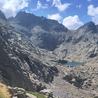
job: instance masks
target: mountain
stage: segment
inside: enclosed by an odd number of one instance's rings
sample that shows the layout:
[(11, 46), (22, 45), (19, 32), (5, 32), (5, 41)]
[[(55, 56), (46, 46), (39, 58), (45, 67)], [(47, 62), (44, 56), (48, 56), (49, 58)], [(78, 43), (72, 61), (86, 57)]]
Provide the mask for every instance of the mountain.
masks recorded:
[[(86, 58), (88, 54), (89, 55), (88, 51), (86, 50), (89, 50), (92, 46), (93, 45), (95, 47), (97, 47), (98, 37), (98, 29), (96, 25), (92, 22), (89, 22), (85, 24), (76, 30), (71, 32), (70, 35), (70, 37), (67, 36), (67, 39), (68, 37), (70, 41), (66, 42), (68, 41), (64, 41), (63, 44), (62, 44), (55, 50), (58, 54), (59, 51), (61, 54), (65, 54), (66, 52), (67, 51), (67, 53), (71, 53), (69, 54), (74, 55), (80, 54), (81, 51), (81, 55), (85, 56)], [(61, 53), (64, 52), (65, 52), (65, 53)], [(66, 51), (64, 51), (65, 49)], [(83, 51), (83, 55), (82, 53)]]
[[(26, 36), (19, 31), (14, 29), (14, 28), (7, 23), (5, 24), (1, 23), (0, 26), (0, 56), (0, 80), (10, 85), (11, 86), (15, 86), (22, 87), (29, 90), (38, 90), (39, 87), (41, 83), (41, 81), (48, 83), (53, 81), (54, 76), (58, 73), (57, 69), (53, 66), (48, 66), (41, 61), (40, 57), (40, 53), (39, 49), (35, 48)], [(43, 86), (42, 87), (43, 89)], [(41, 90), (41, 87), (40, 88)]]
[[(39, 92), (44, 93), (44, 95), (47, 91), (49, 95), (53, 95), (54, 97), (65, 98), (96, 98), (98, 93), (98, 65), (97, 67), (98, 63), (97, 61), (98, 57), (98, 26), (93, 23), (94, 22), (89, 22), (85, 24), (76, 30), (73, 31), (68, 29), (61, 24), (54, 20), (47, 19), (43, 17), (39, 17), (25, 12), (20, 12), (14, 17), (10, 17), (12, 18), (7, 19), (7, 21), (3, 21), (5, 18), (4, 14), (1, 14), (0, 18), (2, 21), (0, 21), (0, 82), (2, 82), (9, 86), (13, 89), (18, 87), (23, 88), (28, 91), (33, 92), (33, 91), (39, 93)], [(50, 94), (49, 91), (50, 91), (52, 92)]]
[(90, 22), (89, 22), (80, 27), (78, 30), (83, 29), (84, 29), (86, 33), (86, 31), (94, 30), (96, 33), (96, 26), (92, 21)]
[[(19, 28), (23, 30), (23, 26), (26, 30), (24, 30), (24, 31), (31, 40), (34, 45), (41, 48), (49, 50), (53, 50), (65, 40), (66, 33), (70, 31), (69, 30), (61, 24), (60, 25), (57, 21), (53, 20), (50, 20), (43, 17), (39, 17), (25, 12), (19, 12), (16, 16), (15, 18), (11, 19), (12, 24), (12, 26), (14, 22), (16, 28), (16, 23), (18, 26), (17, 25), (18, 30)], [(29, 31), (29, 35), (28, 33)]]
[(19, 24), (26, 27), (27, 28), (31, 29), (35, 26), (39, 26), (43, 29), (47, 31), (54, 31), (52, 30), (60, 32), (61, 31), (67, 31), (67, 27), (66, 29), (61, 23), (60, 25), (57, 21), (53, 20), (47, 19), (44, 17), (39, 17), (29, 13), (24, 12), (20, 12), (15, 16), (16, 17), (12, 20)]
[[(97, 40), (97, 36), (96, 35), (98, 35), (97, 32), (98, 34), (98, 31), (96, 25), (92, 22), (90, 22), (85, 24), (77, 30), (76, 31), (75, 33), (77, 34), (78, 40), (80, 39), (80, 40), (83, 39), (84, 41), (89, 40), (90, 41)], [(95, 39), (94, 40), (94, 38), (95, 38)], [(78, 42), (79, 42), (79, 41), (78, 41)]]

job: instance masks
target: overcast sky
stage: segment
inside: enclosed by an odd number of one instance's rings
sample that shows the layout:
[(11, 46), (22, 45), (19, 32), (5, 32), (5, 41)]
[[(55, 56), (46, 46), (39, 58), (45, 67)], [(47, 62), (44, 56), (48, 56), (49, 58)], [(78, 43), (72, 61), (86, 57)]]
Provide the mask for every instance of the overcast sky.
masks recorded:
[(98, 24), (98, 0), (0, 0), (0, 9), (6, 16), (7, 17), (15, 16), (18, 12), (23, 10), (24, 11), (29, 12), (27, 13), (32, 13), (38, 16), (43, 16), (47, 18), (56, 20), (60, 23), (61, 23), (67, 27), (67, 28), (72, 29), (76, 29), (80, 26), (87, 22), (92, 21), (96, 24)]

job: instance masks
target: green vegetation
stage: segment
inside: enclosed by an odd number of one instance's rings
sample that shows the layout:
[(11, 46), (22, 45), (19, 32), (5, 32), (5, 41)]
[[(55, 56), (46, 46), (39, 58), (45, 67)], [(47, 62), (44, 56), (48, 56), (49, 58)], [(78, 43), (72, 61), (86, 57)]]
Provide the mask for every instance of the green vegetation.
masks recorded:
[(28, 92), (31, 94), (37, 97), (38, 98), (46, 98), (46, 96), (40, 93), (36, 92)]

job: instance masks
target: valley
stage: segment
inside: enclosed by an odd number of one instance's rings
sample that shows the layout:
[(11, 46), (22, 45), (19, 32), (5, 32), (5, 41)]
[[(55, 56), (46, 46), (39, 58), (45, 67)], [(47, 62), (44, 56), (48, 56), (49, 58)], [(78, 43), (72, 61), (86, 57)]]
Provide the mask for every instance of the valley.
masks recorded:
[[(97, 98), (98, 96), (98, 41), (98, 26), (93, 23), (94, 22), (89, 22), (85, 24), (76, 30), (70, 30), (61, 24), (54, 20), (47, 19), (43, 17), (39, 17), (29, 13), (23, 12), (19, 12), (15, 17), (7, 19), (4, 14), (0, 11), (0, 82), (4, 85), (9, 89), (13, 91), (16, 90), (17, 93), (15, 97), (14, 95), (7, 97), (3, 97), (6, 98), (43, 98), (47, 97), (48, 98)], [(17, 95), (20, 91), (22, 93), (22, 97)], [(29, 94), (26, 92), (30, 92)], [(0, 96), (0, 98), (4, 98), (2, 97)]]

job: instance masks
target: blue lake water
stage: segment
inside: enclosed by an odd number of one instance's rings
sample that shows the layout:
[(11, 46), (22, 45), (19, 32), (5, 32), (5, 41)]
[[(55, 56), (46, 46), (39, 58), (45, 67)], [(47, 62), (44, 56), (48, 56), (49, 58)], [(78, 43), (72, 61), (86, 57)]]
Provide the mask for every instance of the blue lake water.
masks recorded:
[(68, 61), (65, 65), (69, 67), (74, 67), (79, 66), (85, 64), (82, 62), (72, 61)]
[(84, 64), (84, 62), (74, 61), (62, 60), (60, 60), (57, 62), (68, 67), (74, 67), (79, 66)]

